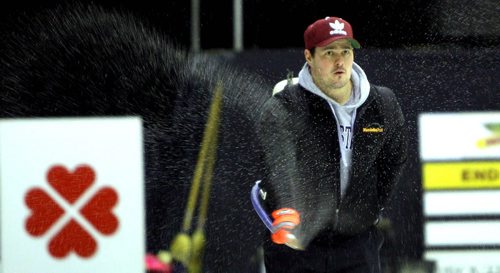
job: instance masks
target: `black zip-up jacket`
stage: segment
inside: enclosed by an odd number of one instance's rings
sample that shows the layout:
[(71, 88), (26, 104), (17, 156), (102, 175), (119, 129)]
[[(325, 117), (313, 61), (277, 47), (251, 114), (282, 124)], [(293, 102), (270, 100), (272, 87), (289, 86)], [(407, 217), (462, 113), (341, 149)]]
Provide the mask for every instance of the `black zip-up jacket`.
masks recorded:
[(329, 237), (316, 235), (321, 232), (328, 235), (341, 236), (355, 235), (373, 226), (387, 202), (396, 182), (399, 178), (407, 156), (407, 139), (405, 132), (405, 120), (397, 99), (390, 89), (372, 85), (367, 99), (357, 110), (353, 131), (352, 169), (350, 182), (344, 196), (340, 199), (340, 162), (341, 158), (336, 121), (329, 105), (324, 99), (306, 90), (297, 84), (287, 87), (281, 92), (270, 98), (264, 106), (259, 126), (259, 134), (264, 150), (267, 172), (262, 184), (263, 188), (268, 191), (266, 202), (270, 210), (286, 207), (295, 208), (301, 214), (302, 222), (299, 226), (304, 234), (314, 237)]

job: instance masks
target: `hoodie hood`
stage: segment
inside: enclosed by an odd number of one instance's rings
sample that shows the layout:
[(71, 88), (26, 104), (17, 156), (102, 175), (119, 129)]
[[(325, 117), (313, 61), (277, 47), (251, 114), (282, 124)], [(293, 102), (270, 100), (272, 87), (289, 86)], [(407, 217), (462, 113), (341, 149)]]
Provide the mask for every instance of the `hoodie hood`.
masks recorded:
[[(359, 65), (353, 62), (351, 78), (353, 85), (353, 94), (349, 100), (342, 106), (346, 108), (357, 108), (363, 104), (366, 100), (369, 94), (370, 90), (370, 85), (367, 78), (365, 73)], [(341, 106), (337, 102), (329, 97), (318, 88), (314, 82), (311, 75), (309, 69), (309, 67), (306, 62), (303, 67), (299, 73), (299, 84), (309, 91), (323, 98), (332, 104)]]

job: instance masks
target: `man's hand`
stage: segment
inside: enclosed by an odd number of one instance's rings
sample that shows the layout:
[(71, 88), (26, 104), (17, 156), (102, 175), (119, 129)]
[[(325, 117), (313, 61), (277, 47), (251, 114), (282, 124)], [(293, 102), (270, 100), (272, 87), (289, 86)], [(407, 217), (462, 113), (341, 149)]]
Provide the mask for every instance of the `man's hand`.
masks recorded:
[(295, 236), (291, 232), (300, 222), (300, 214), (295, 210), (291, 208), (282, 208), (272, 212), (272, 216), (274, 220), (273, 223), (274, 231), (271, 236), (272, 241), (277, 244), (286, 244), (289, 240), (291, 238), (295, 239)]

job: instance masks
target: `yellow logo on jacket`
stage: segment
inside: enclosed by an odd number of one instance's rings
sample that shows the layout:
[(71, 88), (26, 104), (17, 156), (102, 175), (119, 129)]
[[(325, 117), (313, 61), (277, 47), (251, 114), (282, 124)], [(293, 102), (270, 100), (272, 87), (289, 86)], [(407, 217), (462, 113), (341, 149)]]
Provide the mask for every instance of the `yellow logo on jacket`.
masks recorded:
[(363, 133), (382, 133), (384, 130), (382, 126), (380, 124), (376, 123), (373, 123), (367, 126), (368, 127), (363, 127), (362, 130)]

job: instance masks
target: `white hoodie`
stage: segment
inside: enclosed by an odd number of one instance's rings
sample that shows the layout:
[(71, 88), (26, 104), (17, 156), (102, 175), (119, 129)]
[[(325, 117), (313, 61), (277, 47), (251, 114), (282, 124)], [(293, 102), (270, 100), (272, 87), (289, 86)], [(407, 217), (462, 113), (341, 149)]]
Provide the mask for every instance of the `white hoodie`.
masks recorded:
[(352, 153), (353, 147), (352, 138), (354, 123), (356, 116), (356, 109), (363, 104), (369, 95), (370, 85), (366, 76), (366, 75), (359, 65), (353, 62), (351, 78), (353, 85), (353, 91), (351, 96), (347, 102), (342, 106), (321, 91), (315, 84), (310, 74), (308, 65), (306, 63), (299, 73), (299, 84), (307, 90), (325, 99), (329, 104), (336, 120), (338, 136), (342, 159), (340, 164), (341, 176), (341, 196), (344, 196), (346, 190), (350, 180), (352, 165)]

